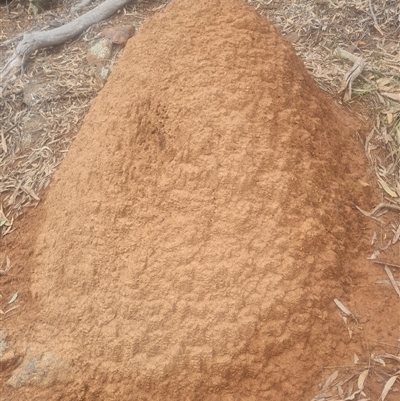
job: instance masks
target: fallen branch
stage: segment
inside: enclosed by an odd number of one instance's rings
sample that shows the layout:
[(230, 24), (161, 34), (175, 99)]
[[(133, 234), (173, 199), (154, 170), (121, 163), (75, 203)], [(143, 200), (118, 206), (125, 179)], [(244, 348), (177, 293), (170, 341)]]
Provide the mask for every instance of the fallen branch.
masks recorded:
[(22, 40), (17, 46), (13, 54), (2, 69), (0, 73), (1, 85), (5, 86), (12, 76), (18, 74), (24, 66), (27, 60), (32, 53), (41, 48), (58, 45), (76, 37), (92, 25), (101, 21), (109, 17), (132, 0), (105, 0), (103, 3), (72, 21), (64, 25), (48, 31), (36, 31), (24, 35)]
[(363, 214), (368, 217), (374, 218), (375, 219), (379, 221), (375, 216), (376, 216), (376, 214), (382, 210), (389, 210), (395, 212), (400, 212), (400, 206), (395, 205), (386, 203), (380, 203), (370, 212), (365, 211), (356, 205), (356, 208)]
[(363, 70), (365, 66), (365, 62), (362, 57), (358, 57), (338, 47), (337, 53), (340, 57), (348, 59), (354, 63), (352, 67), (345, 76), (343, 80), (340, 88), (338, 93), (344, 92), (343, 101), (347, 102), (351, 100), (352, 90), (352, 85), (354, 80), (360, 75)]

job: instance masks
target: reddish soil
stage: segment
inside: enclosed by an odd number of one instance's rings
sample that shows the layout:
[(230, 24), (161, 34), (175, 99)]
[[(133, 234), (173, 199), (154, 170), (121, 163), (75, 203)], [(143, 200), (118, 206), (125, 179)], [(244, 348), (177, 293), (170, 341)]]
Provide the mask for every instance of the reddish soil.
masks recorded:
[[(369, 180), (362, 146), (357, 139), (361, 125), (317, 88), (288, 42), (266, 21), (240, 0), (174, 0), (165, 10), (147, 21), (127, 46), (120, 61), (90, 110), (83, 126), (41, 206), (25, 220), (12, 239), (3, 239), (2, 250), (14, 261), (13, 274), (2, 278), (2, 283), (20, 289), (19, 309), (7, 314), (3, 322), (16, 355), (3, 370), (3, 399), (13, 400), (307, 400), (317, 393), (317, 383), (332, 372), (320, 369), (324, 366), (352, 365), (354, 352), (368, 360), (372, 340), (394, 344), (399, 336), (399, 313), (390, 291), (370, 284), (383, 274), (367, 261), (372, 230), (355, 205), (369, 210), (377, 203), (371, 186), (362, 185)], [(351, 339), (332, 299), (338, 298), (360, 317)], [(367, 392), (376, 396), (378, 389), (368, 387)], [(386, 315), (379, 314), (385, 301)], [(2, 294), (5, 302), (13, 294)]]

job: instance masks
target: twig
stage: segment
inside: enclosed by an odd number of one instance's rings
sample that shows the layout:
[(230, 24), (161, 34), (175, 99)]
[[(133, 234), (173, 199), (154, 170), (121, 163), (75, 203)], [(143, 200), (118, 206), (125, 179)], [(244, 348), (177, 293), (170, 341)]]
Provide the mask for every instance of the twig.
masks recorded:
[[(374, 282), (376, 283), (374, 284), (380, 284), (391, 285), (391, 282), (388, 280), (378, 280)], [(396, 283), (399, 287), (400, 285), (400, 281), (396, 281)]]
[(398, 349), (398, 343), (397, 345), (388, 343), (373, 339), (369, 339), (369, 341), (379, 344), (387, 346)]
[(7, 129), (3, 132), (1, 133), (4, 135), (6, 134), (16, 127), (18, 124), (14, 124), (14, 125)]
[(4, 312), (5, 315), (14, 310), (20, 307), (20, 305), (17, 305), (13, 307)]
[(373, 218), (376, 214), (376, 213), (382, 209), (387, 209), (391, 211), (393, 211), (400, 212), (400, 206), (398, 206), (386, 203), (379, 203), (371, 212), (367, 212), (357, 206), (356, 207), (359, 211), (368, 217), (372, 217)]
[(379, 203), (371, 212), (371, 214), (375, 215), (376, 213), (382, 209), (388, 209), (388, 210), (400, 212), (400, 206), (397, 206), (392, 204), (384, 203)]
[(400, 265), (393, 264), (385, 262), (378, 261), (374, 260), (373, 263), (377, 264), (384, 265), (391, 267), (398, 268), (400, 269)]
[(361, 213), (370, 218), (382, 224), (384, 224), (384, 222), (378, 218), (374, 216), (372, 215), (374, 214), (365, 211), (356, 205), (355, 206)]
[(371, 14), (372, 17), (374, 22), (374, 26), (377, 31), (383, 36), (384, 36), (384, 33), (379, 26), (377, 19), (373, 10), (372, 2), (373, 1), (369, 0), (369, 7)]
[(354, 63), (350, 70), (348, 71), (343, 80), (340, 88), (338, 92), (339, 93), (345, 92), (343, 99), (346, 102), (351, 100), (352, 88), (353, 81), (360, 75), (363, 70), (365, 66), (365, 62), (362, 57), (358, 57), (340, 48), (338, 48), (336, 52), (339, 56), (348, 59)]

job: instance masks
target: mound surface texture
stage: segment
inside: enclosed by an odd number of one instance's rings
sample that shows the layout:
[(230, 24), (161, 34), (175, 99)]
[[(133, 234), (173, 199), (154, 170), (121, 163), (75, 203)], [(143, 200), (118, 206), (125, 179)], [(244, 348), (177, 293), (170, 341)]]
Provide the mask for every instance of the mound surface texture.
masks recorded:
[(287, 41), (266, 21), (240, 0), (174, 0), (164, 11), (147, 21), (127, 46), (109, 81), (95, 101), (74, 144), (56, 176), (43, 207), (34, 253), (32, 293), (39, 310), (36, 324), (30, 330), (27, 357), (8, 382), (18, 399), (109, 400), (304, 400), (310, 396), (309, 379), (317, 376), (326, 355), (339, 345), (329, 339), (339, 325), (326, 312), (334, 310), (333, 299), (342, 293), (341, 278), (357, 255), (360, 224), (352, 202), (363, 205), (362, 190), (358, 180), (365, 167), (352, 155), (358, 153), (354, 123), (315, 86)]

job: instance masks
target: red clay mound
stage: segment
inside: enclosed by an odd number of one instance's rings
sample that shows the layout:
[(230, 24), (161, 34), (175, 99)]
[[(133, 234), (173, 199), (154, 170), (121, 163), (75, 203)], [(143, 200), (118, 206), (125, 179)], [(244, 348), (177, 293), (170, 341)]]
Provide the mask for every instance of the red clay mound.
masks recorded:
[(352, 202), (363, 206), (362, 188), (358, 181), (364, 170), (355, 138), (356, 123), (335, 106), (313, 83), (287, 41), (268, 23), (240, 0), (175, 0), (162, 12), (148, 21), (128, 44), (123, 56), (108, 83), (95, 102), (43, 205), (35, 249), (32, 293), (40, 311), (29, 338), (27, 357), (8, 382), (17, 399), (108, 400), (305, 400), (311, 393), (310, 384), (329, 353), (341, 358), (341, 334), (326, 313), (334, 308), (333, 299), (341, 294), (341, 281), (359, 253), (361, 224)]

